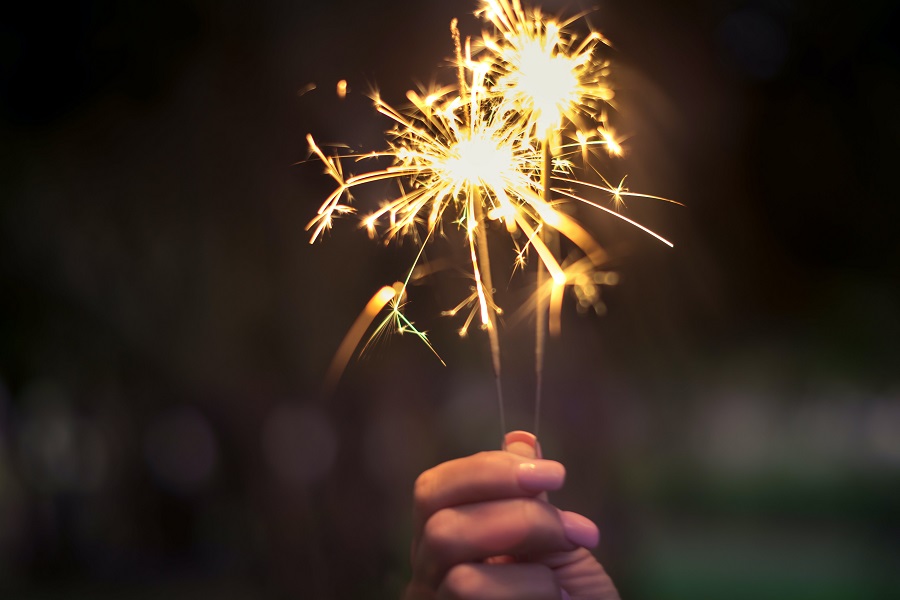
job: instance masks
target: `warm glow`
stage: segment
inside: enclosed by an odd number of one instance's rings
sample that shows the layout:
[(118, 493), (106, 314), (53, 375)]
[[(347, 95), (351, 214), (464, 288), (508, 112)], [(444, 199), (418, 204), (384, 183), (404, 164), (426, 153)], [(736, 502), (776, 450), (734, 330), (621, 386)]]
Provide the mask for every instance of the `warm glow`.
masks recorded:
[(461, 140), (452, 148), (449, 154), (441, 164), (437, 165), (438, 175), (460, 185), (466, 184), (473, 185), (486, 185), (495, 189), (503, 187), (504, 176), (509, 177), (510, 173), (514, 173), (514, 149), (508, 144), (503, 144), (488, 137), (477, 137), (479, 138)]
[[(458, 334), (465, 337), (476, 317), (489, 336), (495, 375), (500, 376), (500, 354), (497, 316), (503, 311), (494, 301), (493, 270), (487, 237), (503, 230), (489, 222), (503, 220), (514, 252), (513, 272), (523, 270), (536, 255), (539, 268), (533, 304), (551, 333), (558, 333), (564, 292), (573, 290), (580, 310), (591, 308), (602, 313), (601, 286), (615, 284), (615, 275), (606, 271), (607, 254), (563, 203), (591, 207), (639, 228), (670, 245), (666, 240), (620, 213), (624, 197), (666, 199), (628, 191), (623, 182), (613, 187), (592, 163), (602, 149), (611, 157), (622, 156), (623, 149), (605, 114), (613, 93), (607, 81), (608, 63), (600, 54), (607, 41), (596, 31), (579, 34), (569, 30), (570, 21), (546, 18), (538, 9), (523, 7), (519, 0), (481, 0), (478, 12), (490, 29), (480, 40), (463, 42), (454, 22), (451, 27), (456, 50), (457, 84), (407, 94), (411, 107), (399, 111), (375, 95), (375, 109), (392, 122), (385, 150), (364, 155), (327, 155), (309, 135), (310, 152), (318, 157), (337, 184), (306, 228), (312, 231), (311, 242), (321, 238), (337, 217), (352, 214), (356, 191), (365, 184), (392, 181), (395, 194), (362, 218), (362, 225), (373, 238), (412, 240), (419, 248), (405, 279), (376, 293), (342, 343), (339, 364), (343, 365), (378, 312), (388, 310), (365, 346), (387, 332), (412, 333), (432, 348), (427, 336), (402, 313), (410, 283), (423, 268), (426, 246), (438, 236), (458, 228), (472, 282), (471, 293), (443, 315), (465, 317)], [(344, 173), (364, 158), (377, 162), (380, 167), (357, 174)], [(580, 193), (608, 195), (613, 207)], [(346, 82), (340, 82), (337, 94), (346, 94)]]
[(576, 123), (583, 118), (596, 121), (601, 111), (614, 96), (606, 80), (608, 63), (598, 56), (598, 47), (606, 42), (597, 32), (591, 32), (580, 40), (577, 35), (560, 26), (556, 20), (547, 18), (536, 8), (524, 9), (517, 0), (482, 0), (481, 14), (494, 25), (497, 35), (485, 37), (484, 43), (491, 56), (491, 71), (496, 78), (495, 90), (501, 97), (501, 104), (508, 110), (522, 114), (535, 129), (535, 135), (543, 137), (560, 128), (564, 118)]
[(561, 54), (555, 54), (553, 48), (545, 48), (539, 39), (526, 39), (519, 48), (508, 57), (509, 63), (519, 65), (499, 80), (498, 87), (512, 92), (523, 105), (532, 111), (539, 132), (558, 127), (561, 116), (578, 98), (578, 81), (575, 62), (571, 58)]

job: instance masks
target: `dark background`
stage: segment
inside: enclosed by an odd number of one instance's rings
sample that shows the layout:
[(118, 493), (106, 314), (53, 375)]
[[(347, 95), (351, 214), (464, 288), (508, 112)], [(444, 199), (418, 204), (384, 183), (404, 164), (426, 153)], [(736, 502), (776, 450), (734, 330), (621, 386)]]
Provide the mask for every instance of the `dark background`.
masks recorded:
[[(350, 367), (333, 395), (319, 393), (326, 368), (344, 332), (373, 291), (402, 277), (414, 247), (383, 248), (345, 221), (321, 245), (309, 246), (304, 226), (332, 186), (308, 155), (304, 134), (362, 149), (380, 148), (387, 122), (375, 114), (365, 94), (376, 86), (395, 105), (416, 82), (451, 81), (449, 19), (459, 16), (463, 33), (478, 33), (473, 2), (84, 1), (15, 3), (0, 10), (0, 596), (12, 598), (394, 598), (408, 574), (410, 488), (417, 473), (441, 460), (497, 446), (499, 433), (490, 364), (483, 335), (455, 340), (456, 323), (436, 316), (459, 298), (460, 278), (446, 275), (412, 293), (409, 314), (430, 333), (448, 368), (408, 336), (393, 338)], [(567, 463), (568, 486), (554, 501), (596, 519), (604, 533), (599, 554), (626, 598), (892, 598), (900, 594), (900, 269), (898, 169), (900, 130), (900, 19), (894, 2), (603, 0), (587, 19), (612, 40), (618, 107), (611, 120), (628, 137), (626, 158), (609, 167), (616, 178), (627, 172), (631, 189), (678, 199), (686, 208), (632, 199), (628, 213), (674, 241), (674, 251), (601, 215), (579, 215), (610, 251), (621, 284), (605, 289), (606, 316), (578, 316), (567, 302), (561, 338), (550, 342), (541, 436), (546, 454)], [(528, 427), (533, 384), (528, 327), (504, 327), (505, 386), (511, 427)], [(546, 2), (547, 11), (575, 12), (586, 5)], [(351, 93), (341, 102), (333, 90), (338, 79), (348, 79)]]

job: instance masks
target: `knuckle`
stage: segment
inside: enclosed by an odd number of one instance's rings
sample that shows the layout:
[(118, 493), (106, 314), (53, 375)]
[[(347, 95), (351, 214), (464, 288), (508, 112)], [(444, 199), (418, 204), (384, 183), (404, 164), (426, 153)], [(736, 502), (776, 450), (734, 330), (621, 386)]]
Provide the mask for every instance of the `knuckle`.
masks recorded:
[(484, 591), (484, 577), (480, 570), (472, 564), (459, 564), (451, 568), (447, 573), (442, 583), (439, 597), (451, 600), (472, 600), (479, 597)]
[(545, 546), (556, 550), (560, 540), (564, 538), (558, 518), (551, 514), (549, 505), (542, 501), (524, 498), (517, 501), (517, 518), (521, 519), (520, 527), (526, 532), (527, 541), (523, 540), (526, 545), (534, 545)]
[(516, 456), (508, 452), (494, 451), (480, 451), (475, 456), (488, 465), (495, 466), (505, 466), (513, 462), (517, 462)]
[(414, 484), (413, 495), (414, 504), (420, 511), (425, 509), (431, 504), (431, 500), (434, 494), (435, 488), (435, 475), (433, 469), (429, 469), (420, 474), (417, 478)]
[(440, 556), (447, 548), (451, 546), (458, 537), (459, 525), (459, 518), (455, 510), (451, 509), (443, 509), (436, 512), (426, 521), (423, 532), (423, 540), (431, 552), (435, 555)]
[(521, 458), (508, 452), (490, 451), (482, 451), (476, 455), (479, 460), (479, 465), (478, 473), (480, 478), (486, 483), (488, 482), (507, 481), (515, 478), (513, 468), (523, 460)]
[(490, 461), (496, 459), (497, 455), (501, 453), (496, 451), (492, 451), (482, 450), (473, 455), (476, 459), (481, 460)]

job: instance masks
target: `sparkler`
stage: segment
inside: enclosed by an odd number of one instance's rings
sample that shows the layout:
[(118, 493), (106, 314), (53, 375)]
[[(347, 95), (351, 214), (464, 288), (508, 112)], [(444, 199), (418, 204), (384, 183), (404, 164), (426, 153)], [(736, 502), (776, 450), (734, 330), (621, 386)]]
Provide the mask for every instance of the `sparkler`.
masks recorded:
[[(502, 221), (516, 252), (516, 268), (525, 266), (532, 252), (537, 255), (537, 281), (532, 303), (536, 317), (535, 370), (536, 376), (535, 431), (539, 423), (545, 332), (558, 333), (564, 288), (573, 287), (581, 305), (599, 306), (599, 286), (613, 281), (602, 269), (607, 260), (605, 252), (587, 231), (560, 207), (572, 201), (596, 208), (636, 226), (671, 246), (665, 239), (619, 213), (623, 197), (664, 198), (629, 192), (622, 183), (614, 187), (600, 174), (600, 184), (576, 178), (575, 156), (581, 154), (581, 169), (588, 166), (594, 148), (604, 147), (610, 156), (621, 155), (621, 147), (605, 116), (614, 94), (607, 82), (609, 63), (597, 55), (608, 42), (593, 30), (582, 39), (567, 29), (575, 19), (562, 22), (544, 16), (538, 8), (523, 8), (519, 0), (481, 0), (478, 13), (491, 28), (478, 41), (461, 44), (455, 20), (451, 27), (456, 50), (457, 85), (421, 93), (409, 92), (410, 110), (398, 111), (375, 94), (375, 109), (392, 121), (386, 150), (360, 155), (328, 155), (308, 136), (309, 147), (325, 166), (325, 172), (338, 183), (307, 227), (313, 243), (331, 228), (336, 218), (356, 213), (352, 195), (361, 185), (395, 180), (400, 192), (361, 219), (370, 236), (389, 241), (408, 238), (417, 242), (420, 248), (404, 280), (377, 292), (352, 327), (332, 364), (330, 379), (335, 380), (378, 313), (387, 305), (389, 310), (366, 345), (387, 330), (415, 334), (434, 352), (426, 334), (402, 314), (408, 287), (421, 263), (426, 246), (451, 222), (464, 233), (474, 287), (472, 295), (444, 314), (453, 316), (468, 310), (460, 335), (465, 336), (476, 315), (489, 338), (502, 428), (504, 432), (498, 316), (503, 312), (494, 299), (493, 274), (487, 238), (492, 221)], [(358, 175), (346, 175), (344, 165), (349, 160), (390, 160), (390, 164)], [(614, 209), (584, 197), (584, 192), (609, 194)], [(561, 259), (561, 240), (578, 250), (568, 258)], [(564, 135), (574, 140), (563, 144)]]
[[(496, 83), (494, 90), (499, 96), (501, 105), (512, 114), (521, 115), (530, 134), (542, 140), (542, 166), (541, 177), (542, 199), (548, 205), (552, 202), (550, 182), (554, 139), (561, 133), (564, 119), (576, 125), (584, 117), (590, 122), (597, 121), (597, 107), (612, 100), (613, 94), (606, 82), (608, 63), (597, 59), (597, 46), (607, 41), (594, 30), (581, 41), (553, 19), (545, 19), (538, 8), (524, 9), (518, 0), (483, 0), (480, 12), (493, 26), (497, 36), (484, 35), (484, 44), (491, 54), (491, 67)], [(542, 393), (547, 309), (540, 292), (536, 295), (535, 317), (535, 435), (538, 427)], [(555, 277), (550, 292), (551, 300), (560, 298), (565, 281)], [(554, 247), (559, 246), (555, 235), (541, 227), (540, 240)], [(544, 287), (545, 270), (539, 262), (536, 270), (538, 291)], [(559, 315), (559, 302), (552, 303), (554, 315)], [(558, 332), (558, 321), (552, 320), (551, 331)], [(585, 144), (588, 139), (582, 134)]]

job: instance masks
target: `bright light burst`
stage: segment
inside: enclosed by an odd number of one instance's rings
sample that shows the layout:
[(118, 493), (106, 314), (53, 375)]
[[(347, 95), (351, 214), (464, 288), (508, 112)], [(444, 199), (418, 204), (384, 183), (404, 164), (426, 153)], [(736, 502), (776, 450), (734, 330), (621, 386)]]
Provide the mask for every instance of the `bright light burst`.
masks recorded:
[(612, 100), (614, 94), (607, 81), (608, 62), (598, 57), (598, 46), (608, 43), (600, 33), (592, 31), (580, 40), (576, 34), (565, 29), (567, 24), (544, 16), (539, 8), (524, 9), (518, 0), (483, 0), (478, 13), (493, 25), (494, 32), (483, 35), (483, 43), (488, 52), (487, 58), (495, 83), (492, 90), (500, 97), (500, 102), (512, 112), (525, 116), (540, 137), (561, 128), (563, 117), (578, 126), (585, 122), (595, 122), (600, 111)]
[[(339, 157), (327, 157), (309, 136), (310, 148), (326, 163), (326, 170), (339, 184), (309, 224), (313, 241), (332, 225), (335, 217), (356, 211), (350, 205), (352, 188), (365, 184), (393, 178), (404, 183), (400, 194), (361, 219), (371, 236), (382, 235), (387, 241), (399, 237), (421, 238), (421, 248), (438, 233), (447, 211), (451, 210), (450, 220), (465, 230), (483, 327), (490, 328), (497, 309), (492, 298), (492, 286), (488, 284), (489, 268), (485, 242), (476, 241), (487, 226), (487, 218), (503, 219), (509, 231), (514, 233), (520, 225), (531, 231), (540, 211), (553, 210), (542, 205), (529, 210), (529, 202), (535, 200), (535, 174), (540, 167), (540, 157), (517, 122), (501, 119), (494, 103), (485, 101), (483, 74), (474, 70), (468, 99), (451, 89), (434, 91), (423, 98), (412, 91), (407, 95), (414, 108), (405, 115), (376, 97), (376, 109), (394, 121), (387, 151), (368, 154), (364, 158), (390, 157), (394, 162), (387, 168), (349, 177), (344, 176)], [(421, 251), (409, 270), (411, 275), (421, 257)]]
[[(669, 242), (621, 214), (624, 196), (665, 199), (627, 191), (623, 183), (613, 187), (590, 163), (594, 148), (604, 148), (611, 158), (622, 154), (621, 140), (608, 124), (606, 110), (614, 94), (607, 81), (608, 61), (598, 56), (600, 47), (608, 44), (601, 34), (592, 31), (582, 37), (567, 29), (575, 19), (562, 22), (544, 16), (538, 8), (524, 8), (518, 0), (482, 0), (477, 12), (491, 28), (481, 39), (461, 45), (455, 23), (451, 26), (456, 44), (457, 85), (422, 93), (408, 92), (411, 108), (400, 112), (375, 95), (375, 108), (392, 121), (386, 150), (363, 155), (328, 155), (308, 136), (310, 149), (325, 164), (325, 170), (338, 184), (306, 228), (312, 231), (311, 242), (321, 238), (338, 217), (356, 213), (353, 194), (362, 185), (389, 180), (397, 183), (400, 192), (360, 219), (370, 235), (387, 241), (412, 238), (420, 247), (404, 281), (378, 291), (353, 327), (333, 364), (344, 365), (377, 313), (387, 305), (388, 312), (367, 344), (387, 330), (413, 333), (431, 347), (426, 335), (402, 314), (409, 285), (429, 243), (451, 223), (463, 232), (474, 283), (471, 295), (443, 314), (467, 313), (459, 334), (465, 335), (476, 314), (489, 336), (499, 393), (500, 364), (497, 317), (502, 312), (495, 301), (487, 237), (490, 221), (502, 221), (516, 252), (515, 269), (524, 268), (532, 252), (538, 256), (539, 281), (531, 303), (538, 314), (550, 310), (549, 331), (558, 332), (560, 308), (566, 286), (574, 290), (579, 307), (601, 310), (600, 286), (614, 284), (614, 276), (603, 269), (607, 255), (588, 232), (560, 206), (573, 202), (598, 209), (638, 227), (671, 246)], [(389, 160), (388, 166), (354, 175), (345, 174), (345, 160)], [(597, 181), (581, 180), (575, 173), (583, 169), (597, 174)], [(582, 193), (605, 193), (612, 208)], [(547, 241), (558, 236), (567, 241), (568, 254), (562, 257), (559, 243)], [(558, 142), (565, 132), (573, 143)]]

